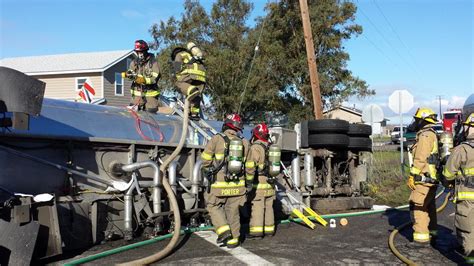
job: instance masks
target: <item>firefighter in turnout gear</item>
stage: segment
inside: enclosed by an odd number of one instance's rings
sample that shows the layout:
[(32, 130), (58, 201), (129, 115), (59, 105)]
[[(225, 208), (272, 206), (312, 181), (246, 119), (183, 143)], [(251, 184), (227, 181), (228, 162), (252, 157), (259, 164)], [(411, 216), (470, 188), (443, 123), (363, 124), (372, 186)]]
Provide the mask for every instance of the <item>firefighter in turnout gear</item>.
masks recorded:
[(240, 243), (240, 216), (239, 209), (246, 203), (246, 191), (243, 164), (247, 155), (249, 144), (247, 140), (240, 137), (239, 134), (243, 129), (243, 124), (239, 114), (231, 114), (226, 117), (222, 128), (222, 132), (213, 136), (206, 146), (201, 155), (203, 176), (207, 178), (210, 188), (205, 194), (206, 206), (218, 237), (216, 242), (225, 244), (229, 248), (236, 248)]
[(410, 175), (408, 179), (407, 184), (412, 191), (410, 197), (410, 206), (413, 222), (413, 242), (409, 245), (414, 248), (429, 246), (431, 240), (432, 245), (436, 242), (437, 230), (437, 220), (436, 211), (435, 194), (438, 182), (437, 177), (437, 166), (439, 161), (438, 148), (438, 141), (436, 133), (432, 127), (437, 121), (437, 116), (430, 108), (419, 108), (415, 113), (413, 122), (408, 126), (408, 130), (417, 132), (416, 138), (416, 142), (409, 150), (413, 158), (413, 162), (410, 168)]
[(206, 70), (204, 66), (202, 51), (193, 43), (189, 41), (187, 48), (179, 47), (174, 49), (171, 56), (172, 64), (172, 68), (176, 79), (175, 84), (180, 90), (183, 95), (190, 101), (190, 119), (196, 120), (200, 120), (200, 109), (201, 95), (206, 83)]
[(455, 183), (455, 191), (456, 207), (455, 224), (458, 241), (462, 246), (467, 264), (474, 264), (474, 113), (471, 113), (464, 123), (464, 131), (460, 134), (464, 134), (465, 140), (459, 145), (455, 147), (447, 161), (443, 171), (443, 175), (446, 183), (445, 186), (449, 186)]
[(157, 112), (160, 105), (159, 94), (160, 94), (157, 83), (160, 78), (160, 69), (157, 61), (154, 55), (148, 52), (149, 48), (148, 44), (142, 40), (135, 41), (135, 46), (134, 50), (137, 56), (137, 58), (131, 62), (130, 66), (127, 72), (122, 73), (122, 76), (132, 80), (131, 91), (132, 101), (130, 105), (135, 107), (139, 110), (145, 110), (149, 112)]
[[(271, 236), (275, 233), (275, 225), (273, 205), (275, 197), (274, 177), (280, 173), (280, 152), (279, 148), (275, 146), (269, 147), (269, 131), (266, 123), (260, 123), (252, 131), (251, 147), (245, 164), (246, 180), (248, 187), (252, 187), (256, 190), (252, 193), (251, 210), (251, 215), (249, 227), (249, 233), (248, 238), (262, 238), (264, 235)], [(276, 160), (270, 160), (270, 158), (276, 158)], [(274, 150), (276, 148), (279, 150)]]

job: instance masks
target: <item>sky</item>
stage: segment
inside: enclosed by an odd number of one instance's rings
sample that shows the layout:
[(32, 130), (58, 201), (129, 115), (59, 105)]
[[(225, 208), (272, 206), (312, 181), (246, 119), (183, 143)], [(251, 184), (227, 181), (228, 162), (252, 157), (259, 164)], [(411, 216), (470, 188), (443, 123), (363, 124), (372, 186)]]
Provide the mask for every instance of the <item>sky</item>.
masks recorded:
[[(473, 44), (474, 28), (474, 1), (470, 0), (350, 0), (358, 6), (355, 22), (363, 27), (363, 33), (343, 43), (350, 56), (347, 66), (354, 75), (366, 81), (371, 89), (375, 90), (376, 95), (362, 100), (355, 97), (349, 99), (344, 105), (361, 109), (370, 104), (379, 104), (390, 124), (399, 123), (399, 115), (388, 108), (388, 98), (396, 90), (407, 90), (414, 96), (414, 107), (403, 115), (403, 121), (408, 124), (417, 107), (426, 106), (438, 112), (440, 102), (442, 111), (448, 108), (460, 108), (468, 96), (474, 92), (474, 48)], [(151, 40), (148, 30), (153, 23), (158, 23), (172, 16), (180, 16), (183, 11), (183, 0), (0, 0), (0, 59), (14, 57), (83, 52), (106, 51), (132, 49), (134, 40), (139, 39)], [(268, 0), (252, 1), (254, 8), (248, 24), (252, 25), (255, 18), (264, 14), (264, 7)], [(199, 1), (208, 11), (214, 1)]]

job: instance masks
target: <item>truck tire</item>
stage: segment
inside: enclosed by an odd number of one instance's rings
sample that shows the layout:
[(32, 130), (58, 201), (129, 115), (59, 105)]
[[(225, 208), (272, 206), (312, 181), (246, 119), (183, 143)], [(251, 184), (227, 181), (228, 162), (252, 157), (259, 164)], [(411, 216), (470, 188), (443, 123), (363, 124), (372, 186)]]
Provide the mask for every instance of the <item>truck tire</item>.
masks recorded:
[(308, 130), (310, 133), (347, 133), (349, 129), (349, 122), (345, 121), (346, 120), (332, 119), (322, 119), (320, 120), (316, 120), (308, 121)]
[(370, 138), (366, 137), (350, 137), (349, 139), (349, 143), (348, 148), (354, 150), (372, 151), (372, 141)]
[(348, 133), (346, 133), (350, 136), (365, 136), (363, 137), (370, 136), (372, 133), (372, 128), (370, 125), (360, 124), (350, 124), (349, 126)]
[(312, 134), (308, 136), (308, 143), (310, 147), (321, 148), (347, 148), (349, 144), (349, 137), (345, 134)]

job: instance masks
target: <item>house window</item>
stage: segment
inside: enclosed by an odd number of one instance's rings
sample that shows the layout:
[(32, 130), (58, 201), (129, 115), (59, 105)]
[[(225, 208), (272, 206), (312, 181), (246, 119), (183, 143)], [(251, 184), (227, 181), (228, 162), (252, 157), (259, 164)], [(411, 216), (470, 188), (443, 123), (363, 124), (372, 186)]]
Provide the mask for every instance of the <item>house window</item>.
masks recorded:
[(117, 72), (115, 74), (115, 95), (119, 96), (123, 96), (124, 95), (123, 86), (123, 79), (121, 75), (121, 73)]
[(79, 78), (76, 78), (76, 85), (75, 90), (77, 91), (81, 90), (83, 86), (87, 79), (88, 78), (84, 78), (83, 77)]

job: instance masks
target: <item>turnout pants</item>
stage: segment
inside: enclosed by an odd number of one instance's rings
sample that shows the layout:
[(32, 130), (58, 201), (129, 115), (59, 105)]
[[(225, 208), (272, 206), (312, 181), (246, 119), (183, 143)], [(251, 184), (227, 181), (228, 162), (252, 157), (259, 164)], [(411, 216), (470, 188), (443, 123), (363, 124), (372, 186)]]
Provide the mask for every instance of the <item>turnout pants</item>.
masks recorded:
[(260, 193), (257, 193), (252, 201), (251, 213), (251, 217), (250, 221), (249, 228), (250, 235), (258, 236), (269, 235), (273, 235), (275, 231), (275, 223), (274, 216), (273, 203), (275, 199), (275, 196), (269, 196), (257, 195)]
[(194, 114), (198, 114), (200, 111), (200, 109), (201, 95), (204, 88), (204, 83), (198, 81), (194, 82), (194, 81), (185, 82), (181, 81), (176, 81), (176, 85), (180, 90), (182, 94), (186, 97), (193, 95), (189, 98), (190, 106), (190, 112)]
[(139, 110), (145, 110), (148, 112), (154, 113), (158, 111), (158, 109), (161, 105), (161, 103), (157, 96), (152, 97), (136, 96), (132, 96), (132, 105), (136, 105), (137, 106)]
[(216, 232), (219, 235), (229, 230), (231, 231), (233, 239), (238, 239), (240, 236), (240, 230), (241, 226), (240, 221), (240, 215), (239, 211), (240, 207), (244, 205), (245, 201), (245, 195), (234, 196), (228, 197), (219, 197), (215, 195), (211, 192), (205, 194), (206, 198), (206, 207), (209, 213), (212, 222)]
[(410, 207), (413, 223), (413, 240), (417, 242), (422, 242), (422, 243), (430, 241), (430, 235), (436, 236), (437, 232), (437, 221), (436, 208), (435, 195), (437, 186), (430, 184), (416, 184), (416, 189), (411, 192), (410, 199)]
[(474, 202), (470, 201), (459, 201), (456, 205), (456, 211), (455, 220), (456, 232), (458, 241), (463, 247), (465, 254), (466, 258), (466, 262), (470, 264), (474, 264)]

